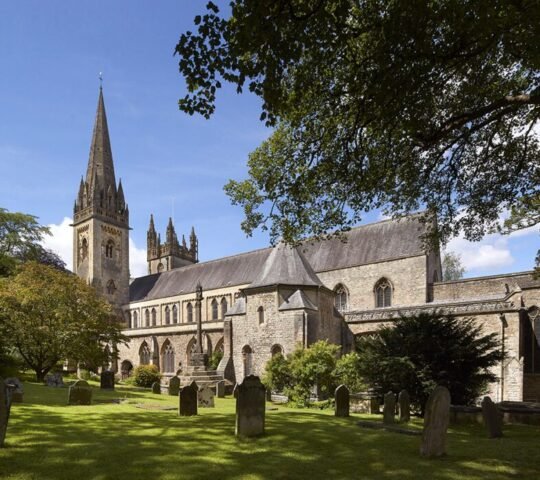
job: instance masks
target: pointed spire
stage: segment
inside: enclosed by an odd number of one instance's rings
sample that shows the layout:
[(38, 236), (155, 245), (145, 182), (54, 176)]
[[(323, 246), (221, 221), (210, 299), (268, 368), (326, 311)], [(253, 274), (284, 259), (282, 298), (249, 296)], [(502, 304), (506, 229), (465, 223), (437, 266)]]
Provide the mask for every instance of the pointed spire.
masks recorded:
[(155, 230), (153, 214), (151, 214), (150, 217), (150, 221), (149, 228), (148, 232), (150, 233), (151, 232), (155, 234), (156, 231)]
[(118, 207), (119, 209), (123, 209), (125, 205), (125, 201), (123, 189), (122, 184), (121, 178), (119, 181), (117, 193), (117, 197)]
[(187, 250), (187, 246), (184, 234), (182, 236), (182, 248), (185, 250)]
[(86, 181), (94, 187), (93, 183), (97, 181), (101, 183), (101, 186), (106, 188), (110, 185), (116, 186), (112, 154), (105, 108), (104, 104), (102, 88), (100, 87), (97, 109), (87, 170)]
[(169, 220), (166, 232), (166, 242), (171, 246), (175, 244), (175, 238), (176, 236), (174, 227), (171, 216), (170, 218), (169, 216)]

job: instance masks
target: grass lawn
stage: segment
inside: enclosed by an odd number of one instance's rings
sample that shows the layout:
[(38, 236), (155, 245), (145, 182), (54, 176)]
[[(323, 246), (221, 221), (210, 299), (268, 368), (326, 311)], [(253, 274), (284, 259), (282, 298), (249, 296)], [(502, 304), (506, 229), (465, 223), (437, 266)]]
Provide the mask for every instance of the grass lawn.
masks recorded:
[[(234, 435), (234, 398), (218, 399), (215, 409), (200, 409), (197, 417), (178, 417), (176, 411), (156, 407), (177, 407), (178, 398), (117, 386), (116, 392), (103, 392), (95, 388), (93, 406), (66, 406), (67, 389), (55, 389), (27, 382), (25, 386), (25, 404), (13, 404), (5, 448), (0, 450), (0, 478), (26, 480), (146, 479), (151, 480), (180, 479), (372, 479), (477, 479), (540, 478), (540, 426), (506, 426), (504, 439), (489, 440), (480, 426), (452, 428), (449, 432), (449, 455), (444, 458), (428, 460), (418, 456), (419, 438), (358, 427), (355, 423), (359, 418), (376, 419), (368, 415), (355, 415), (347, 419), (335, 418), (331, 411), (289, 409), (279, 405), (277, 410), (266, 412), (266, 436), (255, 439), (237, 439)], [(110, 401), (126, 397), (130, 403), (115, 404)], [(148, 409), (137, 408), (135, 404), (146, 404)], [(415, 420), (412, 427), (421, 428), (421, 423)]]

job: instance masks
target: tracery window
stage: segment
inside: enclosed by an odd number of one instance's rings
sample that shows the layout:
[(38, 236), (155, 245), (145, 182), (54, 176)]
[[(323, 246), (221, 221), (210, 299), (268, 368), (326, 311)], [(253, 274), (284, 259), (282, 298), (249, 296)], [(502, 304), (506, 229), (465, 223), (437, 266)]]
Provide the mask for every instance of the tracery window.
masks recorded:
[(380, 308), (387, 307), (391, 306), (392, 300), (392, 287), (390, 283), (387, 279), (384, 278), (378, 281), (375, 288), (376, 308)]
[(175, 353), (171, 343), (168, 339), (164, 344), (162, 350), (162, 363), (164, 372), (175, 372)]
[(168, 325), (170, 324), (170, 310), (169, 306), (166, 306), (165, 309), (165, 324)]
[(224, 296), (221, 301), (221, 318), (225, 318), (226, 313), (228, 309), (228, 304), (226, 299)]
[(211, 303), (211, 305), (212, 317), (211, 315), (212, 320), (217, 320), (218, 318), (218, 303), (216, 299), (213, 299)]
[(150, 363), (151, 353), (147, 343), (145, 342), (144, 341), (140, 348), (139, 352), (140, 362), (141, 365), (147, 365)]
[(264, 309), (261, 305), (257, 310), (258, 314), (258, 318), (259, 324), (263, 324), (264, 322)]
[(347, 311), (348, 307), (348, 294), (346, 288), (342, 284), (338, 284), (335, 289), (335, 306), (338, 311), (342, 312)]
[(113, 258), (114, 248), (114, 242), (111, 240), (109, 240), (106, 245), (105, 250), (105, 256), (108, 258)]
[(193, 321), (193, 307), (191, 303), (188, 303), (187, 306), (187, 321), (188, 323), (192, 323)]
[(176, 305), (174, 305), (172, 309), (172, 314), (173, 320), (172, 320), (174, 324), (178, 323), (178, 309)]

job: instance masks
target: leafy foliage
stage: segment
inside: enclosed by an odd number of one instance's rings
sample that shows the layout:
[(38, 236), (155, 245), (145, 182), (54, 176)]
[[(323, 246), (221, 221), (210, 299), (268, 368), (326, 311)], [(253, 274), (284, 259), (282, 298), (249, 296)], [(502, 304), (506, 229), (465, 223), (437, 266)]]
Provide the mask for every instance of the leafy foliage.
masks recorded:
[(460, 255), (454, 252), (445, 252), (442, 263), (443, 281), (448, 281), (462, 279), (465, 272), (465, 268), (463, 266)]
[(140, 387), (150, 388), (154, 382), (161, 380), (161, 375), (157, 366), (155, 365), (140, 365), (135, 367), (133, 375), (133, 384)]
[(14, 347), (21, 356), (26, 365), (36, 372), (37, 379), (41, 380), (59, 361), (67, 358), (91, 366), (100, 366), (110, 360), (108, 350), (103, 347), (110, 343), (114, 345), (126, 340), (121, 333), (121, 324), (115, 316), (109, 303), (97, 294), (93, 288), (74, 275), (60, 271), (50, 266), (29, 262), (22, 265), (16, 275), (0, 281), (0, 333), (3, 343)]
[(338, 0), (231, 0), (228, 18), (210, 1), (205, 14), (195, 17), (196, 30), (183, 33), (176, 47), (180, 69), (188, 88), (188, 94), (178, 102), (181, 110), (209, 118), (215, 110), (216, 96), (224, 81), (234, 84), (240, 93), (246, 87), (263, 101), (261, 119), (276, 130), (249, 158), (249, 179), (230, 182), (225, 189), (233, 202), (244, 207), (243, 229), (250, 234), (256, 227), (270, 228), (273, 241), (280, 237), (290, 242), (307, 235), (321, 236), (336, 227), (344, 229), (358, 222), (365, 211), (379, 208), (396, 217), (426, 207), (428, 221), (437, 218), (439, 227), (428, 232), (432, 238), (446, 239), (463, 230), (467, 239), (476, 240), (497, 226), (501, 208), (511, 208), (540, 193), (540, 147), (537, 128), (540, 115), (540, 53), (536, 46), (540, 37), (540, 5), (538, 0), (511, 2), (500, 0), (439, 0), (431, 2), (394, 2)]
[(223, 357), (223, 351), (219, 350), (215, 351), (213, 351), (208, 364), (210, 370), (216, 370), (218, 367), (220, 362)]
[(363, 391), (367, 388), (360, 375), (360, 357), (357, 352), (352, 352), (342, 356), (342, 357), (337, 360), (334, 375), (336, 384), (343, 384), (347, 386), (351, 392), (358, 392)]
[(472, 403), (483, 393), (488, 382), (496, 381), (497, 377), (489, 369), (503, 360), (503, 354), (495, 333), (484, 335), (480, 326), (476, 325), (473, 318), (457, 318), (436, 314), (422, 313), (417, 316), (401, 317), (391, 326), (381, 327), (375, 335), (360, 338), (356, 344), (359, 355), (359, 373), (368, 385), (381, 396), (390, 390), (396, 392), (406, 388), (411, 396), (411, 400), (422, 413), (429, 394), (436, 385), (444, 385), (450, 390), (452, 403), (467, 405)]
[(286, 358), (280, 353), (278, 353), (271, 358), (267, 363), (265, 367), (265, 372), (263, 378), (263, 383), (273, 391), (283, 392), (293, 384), (289, 364)]

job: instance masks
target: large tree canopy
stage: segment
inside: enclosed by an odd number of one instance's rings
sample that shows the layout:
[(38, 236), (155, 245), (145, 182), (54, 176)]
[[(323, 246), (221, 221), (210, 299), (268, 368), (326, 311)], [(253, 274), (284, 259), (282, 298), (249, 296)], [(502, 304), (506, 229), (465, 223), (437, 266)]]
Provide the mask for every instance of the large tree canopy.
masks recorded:
[(216, 93), (224, 81), (236, 85), (239, 92), (246, 88), (262, 99), (261, 119), (276, 130), (249, 158), (249, 179), (231, 182), (225, 187), (233, 202), (244, 207), (246, 218), (242, 227), (250, 234), (256, 227), (270, 228), (273, 240), (280, 236), (291, 242), (305, 235), (321, 235), (335, 227), (346, 228), (359, 221), (364, 212), (378, 207), (395, 216), (424, 208), (438, 222), (437, 237), (445, 239), (463, 229), (467, 239), (476, 239), (497, 226), (501, 210), (519, 205), (533, 206), (525, 216), (535, 224), (540, 218), (537, 199), (540, 194), (539, 116), (540, 112), (540, 0), (439, 0), (435, 1), (341, 0), (232, 0), (225, 15), (210, 1), (205, 14), (195, 18), (196, 31), (182, 33), (176, 50), (189, 93), (178, 102), (182, 111), (210, 116), (215, 110)]

